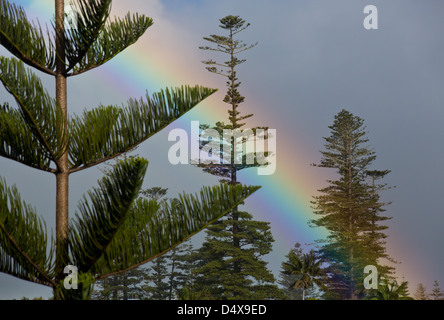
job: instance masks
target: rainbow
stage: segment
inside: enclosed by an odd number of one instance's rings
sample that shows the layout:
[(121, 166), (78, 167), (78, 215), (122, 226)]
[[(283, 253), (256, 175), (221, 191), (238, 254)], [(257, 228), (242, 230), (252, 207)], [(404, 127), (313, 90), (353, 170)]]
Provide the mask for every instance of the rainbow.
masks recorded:
[[(303, 244), (311, 244), (316, 240), (325, 236), (326, 232), (318, 228), (314, 229), (308, 226), (308, 220), (315, 218), (309, 204), (317, 189), (325, 184), (325, 179), (318, 173), (314, 176), (310, 176), (307, 172), (310, 167), (310, 160), (304, 155), (306, 150), (299, 150), (300, 157), (285, 151), (285, 146), (292, 146), (296, 143), (292, 138), (280, 135), (280, 131), (277, 127), (277, 165), (275, 174), (270, 176), (258, 176), (256, 170), (252, 169), (240, 174), (240, 178), (243, 183), (253, 185), (261, 185), (262, 189), (248, 199), (247, 204), (248, 211), (255, 215), (255, 219), (271, 222), (272, 230), (275, 240), (275, 248), (281, 256), (286, 255), (296, 242)], [(192, 73), (169, 68), (168, 61), (172, 61), (155, 54), (146, 54), (140, 50), (128, 49), (128, 53), (114, 65), (103, 71), (103, 75), (117, 76), (132, 85), (127, 91), (134, 93), (136, 97), (149, 88), (159, 89), (165, 87), (196, 83), (211, 87), (208, 83), (214, 83), (211, 73), (206, 77), (200, 78), (189, 75)], [(221, 102), (225, 93), (225, 88), (219, 86), (220, 92), (204, 101), (191, 112), (178, 120), (173, 124), (174, 128), (189, 130), (191, 121), (197, 120), (201, 123), (213, 124), (218, 121), (227, 119), (227, 107)], [(260, 108), (262, 113), (255, 113), (254, 122), (265, 124), (273, 117), (270, 113), (266, 113), (265, 108)], [(251, 95), (247, 92), (243, 93), (247, 98)], [(115, 88), (122, 90), (120, 83)], [(190, 79), (196, 79), (194, 83), (190, 83)], [(204, 67), (198, 66), (205, 71)]]
[[(285, 151), (285, 146), (290, 146), (295, 143), (292, 139), (279, 134), (279, 128), (277, 128), (277, 165), (275, 174), (270, 176), (258, 176), (256, 170), (252, 169), (240, 174), (240, 178), (243, 183), (253, 185), (261, 185), (262, 189), (247, 200), (248, 211), (255, 215), (255, 219), (271, 222), (272, 230), (275, 240), (275, 248), (281, 256), (287, 254), (296, 242), (305, 243), (311, 243), (315, 240), (324, 237), (326, 233), (321, 230), (308, 227), (308, 220), (315, 218), (310, 207), (310, 202), (317, 187), (314, 182), (319, 181), (318, 186), (322, 186), (320, 174), (316, 177), (309, 176), (306, 172), (310, 164), (309, 158), (293, 156)], [(185, 78), (176, 72), (169, 72), (167, 65), (162, 63), (162, 60), (151, 59), (137, 50), (129, 50), (128, 55), (117, 64), (109, 70), (104, 71), (105, 74), (113, 73), (121, 78), (124, 70), (129, 76), (124, 81), (130, 81), (139, 92), (143, 92), (147, 89), (142, 85), (155, 81), (154, 86), (172, 86), (187, 83), (176, 79)], [(224, 88), (220, 88), (221, 92), (209, 98), (196, 107), (194, 111), (184, 116), (174, 123), (174, 127), (189, 130), (191, 121), (197, 120), (201, 123), (213, 124), (217, 121), (227, 119), (227, 109), (221, 102), (224, 92)], [(142, 82), (135, 80), (139, 75), (144, 78), (155, 70), (154, 74), (158, 74), (156, 68), (162, 68), (161, 77), (155, 80), (151, 78)], [(269, 120), (272, 115), (255, 113), (255, 121), (265, 123)], [(205, 85), (210, 81), (203, 79), (196, 82)], [(147, 60), (154, 61), (156, 65), (152, 66)], [(304, 150), (300, 150), (300, 154), (304, 155)], [(159, 79), (165, 79), (162, 83)], [(248, 93), (243, 94), (248, 97)]]
[[(275, 174), (271, 176), (258, 176), (255, 169), (241, 174), (242, 183), (253, 185), (261, 185), (262, 189), (248, 200), (246, 205), (249, 211), (255, 215), (255, 219), (271, 222), (272, 231), (275, 239), (274, 249), (279, 256), (286, 255), (296, 242), (305, 243), (311, 243), (315, 240), (325, 236), (325, 231), (311, 228), (307, 224), (309, 220), (315, 218), (309, 205), (313, 194), (320, 185), (313, 182), (322, 182), (321, 176), (308, 176), (306, 171), (310, 161), (302, 156), (305, 150), (300, 150), (297, 157), (286, 152), (285, 147), (294, 145), (294, 140), (279, 134), (279, 128), (277, 128), (277, 168)], [(205, 70), (198, 60), (189, 63), (198, 69), (179, 67), (170, 63), (178, 58), (176, 53), (162, 51), (161, 47), (149, 50), (151, 28), (140, 42), (144, 44), (136, 44), (99, 69), (93, 71), (93, 78), (128, 98), (137, 98), (143, 95), (147, 90), (154, 92), (162, 88), (187, 84), (199, 84), (211, 87), (219, 87), (222, 95), (225, 89), (219, 85), (213, 85), (216, 79)], [(191, 120), (197, 120), (203, 123), (214, 123), (220, 120), (227, 120), (226, 108), (221, 101), (223, 96), (217, 94), (203, 102), (192, 111), (174, 123), (174, 127), (189, 129)], [(37, 18), (43, 24), (52, 17), (54, 4), (53, 0), (17, 0), (11, 1), (24, 7), (30, 19)], [(257, 123), (267, 124), (270, 118), (275, 118), (264, 108), (260, 108), (262, 113), (256, 113), (254, 118)], [(243, 92), (247, 99), (251, 100), (252, 93)]]
[[(317, 190), (325, 185), (325, 172), (312, 171), (309, 163), (318, 161), (319, 154), (294, 137), (285, 137), (277, 125), (277, 169), (273, 176), (258, 176), (255, 170), (250, 170), (241, 174), (240, 178), (243, 183), (253, 185), (261, 185), (262, 189), (247, 200), (246, 204), (247, 210), (254, 215), (255, 219), (270, 222), (275, 241), (272, 259), (276, 259), (275, 263), (279, 263), (297, 241), (303, 244), (312, 244), (315, 240), (325, 237), (327, 231), (317, 228), (308, 227), (308, 221), (314, 218), (310, 203)], [(153, 51), (150, 47), (154, 25), (139, 42), (102, 67), (92, 72), (92, 77), (128, 99), (141, 97), (148, 90), (154, 92), (162, 88), (173, 86), (201, 84), (210, 87), (220, 88), (220, 92), (207, 99), (189, 113), (174, 123), (174, 127), (188, 130), (192, 120), (210, 124), (227, 119), (226, 107), (221, 101), (224, 90), (222, 82), (216, 82), (215, 77), (206, 72), (195, 53), (190, 54), (179, 63), (174, 63), (177, 59), (178, 53), (186, 55), (184, 52), (157, 47)], [(12, 0), (17, 4), (24, 6), (30, 18), (38, 17), (40, 21), (46, 21), (53, 16), (53, 0)], [(247, 98), (247, 103), (255, 105), (261, 112), (255, 112), (254, 121), (259, 124), (279, 123), (279, 119), (255, 100), (252, 92), (242, 92)], [(406, 268), (404, 272), (411, 273)]]

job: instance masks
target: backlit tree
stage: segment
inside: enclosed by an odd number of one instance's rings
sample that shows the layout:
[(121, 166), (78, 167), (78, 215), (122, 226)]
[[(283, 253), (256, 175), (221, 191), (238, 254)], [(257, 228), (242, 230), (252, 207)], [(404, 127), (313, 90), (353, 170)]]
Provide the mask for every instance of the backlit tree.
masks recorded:
[(321, 163), (315, 166), (336, 170), (337, 179), (328, 180), (328, 186), (319, 190), (320, 195), (314, 197), (313, 206), (314, 212), (317, 216), (312, 222), (314, 226), (326, 228), (329, 232), (328, 236), (324, 239), (319, 240), (321, 257), (328, 264), (329, 282), (327, 294), (332, 298), (357, 299), (359, 292), (363, 292), (363, 271), (366, 265), (373, 265), (377, 267), (381, 276), (387, 277), (392, 269), (379, 267), (384, 259), (390, 260), (386, 252), (385, 241), (386, 236), (384, 232), (388, 227), (382, 223), (390, 218), (382, 215), (386, 204), (380, 201), (380, 191), (385, 189), (385, 185), (376, 184), (375, 180), (386, 175), (389, 171), (371, 171), (370, 167), (376, 158), (375, 152), (369, 148), (364, 124), (364, 120), (346, 110), (341, 110), (335, 117), (333, 125), (329, 126), (331, 133), (329, 137), (325, 137), (325, 150), (321, 151), (322, 156)]

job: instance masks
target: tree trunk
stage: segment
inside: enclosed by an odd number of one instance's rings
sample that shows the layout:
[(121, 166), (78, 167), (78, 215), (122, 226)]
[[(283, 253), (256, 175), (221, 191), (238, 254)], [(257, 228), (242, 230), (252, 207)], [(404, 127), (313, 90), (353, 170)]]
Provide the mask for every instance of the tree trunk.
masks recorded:
[(123, 293), (123, 300), (128, 300), (128, 276), (127, 272), (124, 272), (123, 275), (123, 289), (122, 287)]
[[(354, 244), (354, 219), (353, 214), (354, 216), (353, 208), (349, 207), (349, 230), (350, 236), (349, 241), (350, 239), (350, 250), (349, 254), (350, 268), (349, 278), (350, 282), (349, 291), (349, 299), (355, 300), (356, 298), (354, 291), (355, 284), (354, 273), (354, 252), (353, 248)], [(353, 199), (352, 192), (352, 153), (351, 142), (349, 139), (347, 146), (348, 147), (347, 154), (348, 176), (348, 195), (351, 204)]]
[(104, 300), (109, 300), (110, 296), (108, 280), (105, 277), (103, 286), (104, 296)]
[[(233, 244), (235, 248), (240, 248), (240, 244), (238, 235), (239, 233), (239, 229), (238, 220), (239, 222), (238, 205), (233, 209), (232, 214), (233, 224), (232, 228), (233, 238)], [(236, 89), (234, 63), (234, 53), (233, 34), (233, 30), (230, 29), (231, 68), (231, 92), (232, 96)], [(231, 141), (232, 154), (231, 183), (233, 186), (237, 186), (237, 172), (235, 154), (236, 138), (232, 137)], [(236, 109), (236, 103), (233, 96), (231, 98), (232, 109), (233, 115), (232, 113), (231, 123), (233, 131), (237, 129), (237, 123), (235, 115)], [(235, 260), (233, 264), (234, 273), (241, 273), (241, 267), (239, 261)]]
[(175, 275), (176, 261), (176, 252), (177, 248), (174, 248), (172, 251), (172, 260), (171, 269), (170, 280), (169, 295), (168, 299), (171, 300), (173, 300), (174, 279)]
[[(69, 222), (68, 209), (69, 183), (68, 160), (68, 153), (65, 151), (57, 161), (57, 165), (58, 169), (56, 175), (56, 239), (57, 243), (56, 262), (56, 279), (59, 283), (64, 278), (63, 269), (68, 263), (68, 238)], [(55, 0), (56, 26), (56, 50), (57, 54), (56, 77), (56, 93), (57, 107), (62, 110), (65, 121), (64, 133), (67, 134), (67, 86), (65, 72), (65, 57), (64, 40), (63, 36), (64, 32), (64, 0)]]
[(118, 293), (118, 289), (119, 277), (120, 276), (117, 275), (113, 276), (112, 285), (112, 291), (111, 300), (119, 300)]

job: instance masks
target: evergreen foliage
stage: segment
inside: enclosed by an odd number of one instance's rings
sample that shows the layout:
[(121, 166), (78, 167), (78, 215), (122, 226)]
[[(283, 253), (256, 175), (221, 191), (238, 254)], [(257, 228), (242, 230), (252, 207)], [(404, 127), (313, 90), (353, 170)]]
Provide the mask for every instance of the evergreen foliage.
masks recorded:
[(430, 295), (430, 299), (435, 300), (443, 300), (444, 298), (444, 294), (441, 290), (439, 284), (437, 280), (435, 280), (433, 284), (433, 287), (432, 292)]
[(183, 299), (197, 293), (192, 286), (195, 282), (193, 271), (195, 267), (193, 261), (195, 252), (190, 241), (187, 241), (169, 251), (144, 265), (121, 274), (114, 275), (104, 279), (97, 281), (97, 288), (93, 295), (93, 299), (100, 300), (126, 300), (130, 299), (145, 300), (170, 300)]
[(385, 240), (386, 236), (384, 232), (388, 227), (382, 223), (390, 218), (382, 215), (384, 208), (387, 204), (380, 201), (380, 192), (386, 189), (385, 185), (375, 183), (376, 179), (385, 176), (389, 171), (369, 171), (370, 166), (376, 158), (375, 152), (366, 145), (368, 141), (364, 125), (364, 120), (343, 109), (335, 117), (330, 136), (325, 138), (325, 151), (320, 151), (323, 157), (317, 167), (335, 169), (338, 176), (337, 180), (328, 180), (328, 186), (320, 190), (320, 195), (314, 197), (313, 206), (314, 212), (318, 217), (312, 221), (313, 227), (325, 227), (329, 232), (327, 238), (319, 241), (321, 246), (319, 251), (323, 260), (328, 264), (328, 273), (330, 277), (329, 289), (326, 297), (333, 299), (356, 299), (360, 293), (364, 292), (363, 283), (363, 270), (366, 265), (373, 265), (377, 267), (381, 277), (389, 277), (392, 269), (383, 265), (383, 260), (392, 261), (385, 251)]
[[(267, 263), (261, 259), (272, 250), (272, 244), (274, 240), (270, 231), (269, 223), (254, 220), (251, 214), (241, 211), (236, 207), (227, 217), (218, 221), (208, 228), (205, 242), (199, 250), (196, 273), (198, 277), (195, 286), (195, 290), (201, 291), (205, 289), (212, 299), (268, 299), (276, 297), (279, 291), (274, 284), (274, 276), (267, 268)], [(229, 123), (217, 122), (215, 126), (203, 125), (202, 129), (215, 129), (222, 138), (224, 130), (238, 131), (245, 126), (244, 120), (251, 118), (252, 114), (242, 115), (238, 108), (246, 100), (239, 92), (240, 83), (237, 77), (236, 67), (247, 60), (238, 58), (238, 54), (253, 48), (256, 44), (248, 45), (235, 37), (251, 25), (238, 16), (230, 15), (220, 19), (220, 26), (228, 35), (213, 35), (203, 38), (213, 46), (204, 46), (199, 49), (213, 51), (229, 56), (228, 61), (222, 63), (211, 60), (203, 61), (207, 66), (207, 70), (226, 78), (227, 91), (223, 101), (229, 105), (228, 115)], [(242, 163), (239, 162), (235, 155), (236, 138), (233, 136), (229, 142), (215, 141), (221, 145), (221, 158), (232, 160), (221, 164), (201, 163), (200, 167), (205, 171), (222, 178), (220, 182), (235, 185), (239, 183), (237, 174), (240, 170), (260, 166), (256, 154), (248, 155), (244, 153), (240, 155)], [(252, 130), (242, 138), (248, 140), (257, 130), (266, 128), (259, 127)], [(251, 156), (254, 160), (249, 165), (245, 160), (247, 156)], [(204, 148), (208, 142), (203, 141), (200, 148)]]
[(421, 283), (419, 283), (413, 296), (415, 300), (429, 300), (429, 295), (427, 294), (427, 290), (425, 286)]
[(144, 291), (145, 295), (145, 299), (154, 300), (168, 300), (170, 296), (170, 288), (168, 282), (164, 281), (168, 278), (168, 269), (166, 263), (166, 259), (165, 255), (163, 255), (158, 257), (152, 262), (150, 267), (147, 271), (144, 280), (147, 284), (142, 286), (142, 290)]
[[(131, 99), (124, 107), (102, 106), (79, 115), (69, 115), (67, 101), (67, 79), (99, 67), (136, 42), (153, 23), (152, 19), (140, 14), (128, 14), (123, 18), (110, 18), (112, 0), (74, 0), (69, 3), (75, 8), (70, 19), (66, 19), (65, 0), (55, 0), (55, 17), (52, 23), (53, 28), (43, 32), (41, 26), (30, 21), (21, 7), (11, 4), (6, 0), (0, 0), (0, 44), (14, 56), (10, 58), (0, 57), (0, 81), (16, 101), (16, 109), (7, 104), (0, 106), (0, 155), (36, 169), (56, 175), (56, 226), (55, 239), (49, 240), (44, 222), (31, 206), (22, 201), (16, 187), (8, 187), (4, 179), (0, 178), (0, 271), (19, 278), (52, 287), (56, 299), (89, 299), (95, 281), (126, 272), (163, 254), (229, 212), (259, 188), (243, 186), (218, 186), (204, 189), (197, 195), (181, 195), (173, 201), (163, 202), (137, 198), (148, 166), (148, 161), (141, 158), (129, 158), (118, 162), (111, 171), (98, 182), (98, 186), (84, 196), (74, 217), (69, 217), (69, 175), (113, 159), (133, 149), (211, 95), (216, 90), (197, 86), (165, 89), (139, 100)], [(68, 290), (63, 287), (64, 269), (68, 265), (78, 266), (80, 290)], [(55, 78), (56, 98), (51, 97), (30, 67)]]

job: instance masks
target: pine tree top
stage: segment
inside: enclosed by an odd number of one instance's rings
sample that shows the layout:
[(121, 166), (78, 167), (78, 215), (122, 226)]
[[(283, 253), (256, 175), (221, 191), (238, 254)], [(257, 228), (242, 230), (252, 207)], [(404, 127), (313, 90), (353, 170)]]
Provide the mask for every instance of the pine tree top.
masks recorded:
[(245, 29), (250, 26), (250, 23), (248, 23), (244, 20), (238, 16), (229, 15), (219, 20), (221, 24), (220, 25), (221, 28), (233, 31), (234, 34), (239, 32)]

